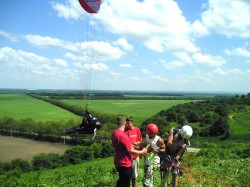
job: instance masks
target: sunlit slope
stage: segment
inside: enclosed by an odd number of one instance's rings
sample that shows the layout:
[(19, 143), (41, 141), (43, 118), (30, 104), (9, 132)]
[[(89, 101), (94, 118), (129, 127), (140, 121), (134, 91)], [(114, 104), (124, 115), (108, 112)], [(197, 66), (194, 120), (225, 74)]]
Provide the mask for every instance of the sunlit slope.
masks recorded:
[(80, 121), (81, 117), (75, 115), (70, 112), (40, 100), (38, 100), (24, 94), (0, 94), (0, 118), (7, 117), (9, 117), (18, 120), (23, 119), (27, 119), (29, 118), (35, 121), (59, 121), (76, 120)]
[(250, 141), (250, 107), (246, 107), (246, 109), (243, 109), (238, 112), (234, 112), (230, 114), (229, 115), (229, 121), (231, 132), (231, 139), (235, 140), (239, 140)]

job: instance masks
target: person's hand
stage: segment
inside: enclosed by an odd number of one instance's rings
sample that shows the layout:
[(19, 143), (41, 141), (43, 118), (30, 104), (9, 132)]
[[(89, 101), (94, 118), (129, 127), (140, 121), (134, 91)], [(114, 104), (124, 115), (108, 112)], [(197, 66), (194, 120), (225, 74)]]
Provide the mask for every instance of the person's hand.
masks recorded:
[(180, 155), (178, 155), (174, 158), (178, 161), (179, 161), (180, 157)]
[(142, 152), (143, 155), (147, 153), (147, 149), (145, 147), (144, 149), (143, 147)]
[(170, 134), (173, 134), (174, 128), (171, 128), (170, 130)]

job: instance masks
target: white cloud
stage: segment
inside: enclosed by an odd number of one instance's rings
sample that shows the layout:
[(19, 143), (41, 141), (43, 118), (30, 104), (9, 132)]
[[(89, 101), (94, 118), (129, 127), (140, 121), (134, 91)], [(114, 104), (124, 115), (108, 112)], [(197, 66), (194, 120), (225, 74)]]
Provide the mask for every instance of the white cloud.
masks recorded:
[(172, 54), (177, 57), (181, 62), (188, 64), (192, 64), (192, 60), (188, 53), (184, 52), (176, 52)]
[(107, 2), (103, 2), (102, 7), (98, 13), (97, 17), (105, 26), (112, 33), (124, 36), (125, 38), (129, 38), (142, 43), (147, 47), (152, 50), (160, 52), (169, 51), (183, 50), (185, 51), (196, 52), (198, 49), (189, 38), (190, 32), (190, 23), (187, 22), (176, 2), (172, 0), (147, 0), (140, 2), (136, 0), (110, 0)]
[[(89, 61), (111, 61), (115, 60), (120, 59), (123, 54), (125, 53), (118, 48), (113, 46), (109, 43), (108, 42), (96, 41), (83, 42), (79, 43), (74, 43), (62, 40), (57, 38), (53, 38), (48, 36), (30, 35), (27, 35), (23, 37), (29, 42), (35, 45), (40, 46), (46, 46), (57, 47), (63, 49), (72, 51), (76, 53), (77, 53), (78, 57), (76, 57), (80, 60)], [(73, 58), (72, 54), (70, 57)]]
[(81, 7), (80, 5), (79, 7), (79, 2), (76, 0), (71, 0), (69, 1), (68, 1), (64, 4), (61, 3), (57, 1), (52, 1), (51, 3), (52, 7), (56, 12), (58, 17), (59, 17), (63, 18), (67, 20), (72, 19), (76, 20), (80, 19), (81, 16), (84, 12)]
[(54, 59), (54, 60), (37, 55), (34, 53), (28, 52), (21, 50), (17, 50), (7, 47), (5, 47), (0, 49), (1, 59), (2, 64), (1, 67), (2, 68), (11, 75), (15, 75), (16, 78), (22, 80), (26, 78), (24, 77), (31, 76), (29, 77), (38, 75), (42, 76), (46, 75), (47, 76), (54, 76), (56, 77), (63, 76), (62, 71), (63, 73), (65, 65), (63, 60), (61, 59)]
[(14, 35), (8, 32), (6, 32), (2, 30), (0, 30), (0, 36), (2, 36), (8, 39), (13, 42), (17, 42), (18, 38)]
[(168, 79), (163, 77), (159, 76), (152, 75), (152, 77), (151, 75), (152, 79), (162, 82), (170, 82)]
[(206, 6), (206, 11), (202, 13), (201, 22), (197, 21), (193, 24), (198, 28), (196, 31), (200, 31), (199, 35), (204, 34), (208, 34), (205, 28), (219, 34), (224, 35), (230, 38), (231, 37), (235, 36), (243, 38), (250, 38), (250, 0), (209, 0)]
[(118, 45), (122, 46), (123, 49), (127, 51), (132, 51), (133, 50), (133, 46), (129, 44), (125, 38), (122, 38), (118, 39), (115, 43)]
[(119, 65), (123, 68), (131, 68), (133, 66), (130, 64), (121, 64)]
[(57, 65), (67, 67), (68, 65), (66, 61), (62, 59), (56, 59), (54, 60)]
[(179, 61), (175, 61), (169, 62), (162, 61), (161, 63), (163, 64), (164, 68), (174, 70), (179, 69), (187, 64), (184, 63)]
[(102, 71), (106, 71), (108, 70), (108, 66), (106, 64), (100, 63), (87, 63), (81, 62), (77, 61), (79, 62), (74, 62), (74, 66), (78, 68), (80, 72), (88, 72), (90, 70)]
[(221, 68), (216, 68), (212, 73), (212, 74), (217, 75), (223, 75), (224, 76), (229, 74)]
[(236, 48), (232, 50), (227, 49), (226, 48), (225, 53), (229, 55), (233, 55), (242, 57), (246, 58), (250, 58), (250, 51), (246, 50), (248, 49), (242, 48)]
[(111, 71), (109, 72), (112, 76), (116, 77), (120, 77), (122, 74), (118, 72)]
[(146, 75), (148, 75), (152, 74), (152, 72), (146, 69), (142, 69), (141, 71)]
[(220, 56), (213, 56), (209, 54), (195, 53), (192, 56), (193, 62), (197, 64), (200, 64), (210, 66), (214, 66), (216, 67), (221, 66), (227, 62)]
[(76, 45), (70, 42), (65, 41), (57, 38), (53, 38), (49, 36), (32, 35), (27, 35), (23, 37), (29, 42), (37, 46), (53, 46), (69, 50), (73, 51), (77, 51), (77, 49), (78, 49)]

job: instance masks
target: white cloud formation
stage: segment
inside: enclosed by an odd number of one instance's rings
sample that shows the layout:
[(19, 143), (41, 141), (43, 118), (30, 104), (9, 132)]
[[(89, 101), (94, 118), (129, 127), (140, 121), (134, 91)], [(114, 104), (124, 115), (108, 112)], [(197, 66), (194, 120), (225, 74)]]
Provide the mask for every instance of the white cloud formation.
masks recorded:
[(172, 62), (161, 61), (162, 64), (164, 68), (174, 70), (179, 69), (187, 64), (184, 63), (179, 61), (170, 61)]
[[(63, 74), (66, 65), (63, 59), (52, 59), (46, 58), (42, 56), (37, 55), (34, 53), (28, 52), (21, 50), (17, 50), (7, 47), (5, 47), (0, 49), (0, 60), (2, 63), (1, 68), (3, 68), (6, 72), (10, 74), (15, 75), (16, 78), (21, 80), (25, 78), (25, 76), (34, 76), (38, 75), (43, 76), (59, 77), (64, 76)], [(73, 72), (75, 71), (71, 71), (73, 77), (77, 75)]]
[(132, 51), (133, 50), (133, 46), (129, 44), (127, 40), (125, 38), (121, 38), (119, 39), (115, 42), (117, 45), (123, 46), (122, 47), (123, 49), (127, 51)]
[(195, 53), (192, 56), (193, 62), (197, 64), (200, 64), (210, 66), (214, 66), (216, 67), (221, 66), (226, 63), (226, 59), (225, 61), (221, 56), (213, 56), (209, 54)]
[(2, 36), (8, 39), (13, 42), (17, 42), (18, 41), (18, 37), (11, 33), (1, 30), (0, 31), (0, 36)]
[(249, 51), (245, 48), (236, 48), (232, 50), (226, 49), (225, 48), (225, 53), (229, 55), (239, 56), (242, 57), (246, 58), (250, 58), (250, 51)]
[(55, 63), (60, 66), (67, 67), (68, 65), (66, 61), (62, 59), (54, 59)]
[(89, 60), (94, 61), (111, 61), (119, 59), (123, 55), (125, 53), (118, 48), (113, 46), (109, 43), (108, 42), (96, 41), (91, 41), (78, 43), (74, 43), (62, 40), (57, 38), (53, 38), (48, 36), (32, 35), (27, 35), (23, 37), (29, 42), (37, 46), (45, 46), (56, 47), (71, 51), (77, 53), (78, 57), (80, 60), (89, 61)]
[(79, 6), (79, 2), (76, 0), (72, 0), (68, 1), (64, 4), (57, 1), (53, 1), (51, 2), (52, 8), (53, 9), (56, 11), (58, 17), (59, 17), (63, 18), (67, 20), (72, 19), (76, 20), (80, 19), (80, 18), (84, 12), (81, 6)]
[(133, 66), (130, 64), (121, 64), (119, 65), (123, 68), (131, 68)]
[(189, 38), (191, 24), (187, 22), (176, 2), (172, 0), (146, 0), (140, 2), (136, 0), (110, 0), (107, 2), (103, 2), (102, 7), (98, 13), (97, 17), (105, 26), (109, 31), (115, 34), (118, 34), (142, 43), (147, 47), (152, 50), (160, 52), (182, 50), (192, 52), (196, 52), (198, 49)]
[(87, 63), (81, 62), (77, 61), (79, 62), (74, 62), (74, 66), (78, 68), (80, 72), (88, 72), (90, 70), (102, 71), (106, 71), (108, 70), (108, 66), (106, 64), (102, 63)]
[(234, 36), (244, 38), (250, 38), (250, 0), (209, 0), (205, 7), (207, 9), (202, 13), (200, 22), (197, 20), (193, 23), (194, 27), (194, 32), (197, 36), (204, 35), (208, 34), (210, 31), (224, 35), (230, 38)]

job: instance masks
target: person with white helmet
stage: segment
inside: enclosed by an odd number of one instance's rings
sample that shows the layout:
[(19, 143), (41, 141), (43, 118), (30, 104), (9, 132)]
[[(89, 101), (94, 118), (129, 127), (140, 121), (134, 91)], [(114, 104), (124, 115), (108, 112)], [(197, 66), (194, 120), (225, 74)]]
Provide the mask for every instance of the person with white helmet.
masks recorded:
[(157, 135), (159, 130), (156, 124), (151, 123), (147, 125), (146, 132), (146, 139), (145, 144), (148, 146), (146, 146), (148, 149), (148, 153), (144, 157), (145, 165), (143, 182), (143, 186), (146, 187), (153, 187), (154, 185), (154, 174), (157, 169), (159, 169), (160, 165), (160, 158), (159, 156), (160, 154), (165, 152), (165, 145), (164, 141), (161, 137)]
[(187, 146), (191, 143), (187, 140), (191, 138), (192, 134), (193, 136), (193, 131), (192, 127), (186, 124), (185, 124), (180, 128), (171, 128), (168, 137), (166, 144), (166, 151), (167, 155), (165, 159), (166, 162), (162, 169), (163, 175), (163, 179), (164, 187), (167, 187), (168, 183), (168, 177), (169, 173), (172, 173), (172, 187), (176, 187), (177, 177), (179, 175), (181, 175), (180, 164), (181, 158), (186, 150)]

